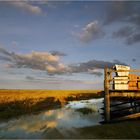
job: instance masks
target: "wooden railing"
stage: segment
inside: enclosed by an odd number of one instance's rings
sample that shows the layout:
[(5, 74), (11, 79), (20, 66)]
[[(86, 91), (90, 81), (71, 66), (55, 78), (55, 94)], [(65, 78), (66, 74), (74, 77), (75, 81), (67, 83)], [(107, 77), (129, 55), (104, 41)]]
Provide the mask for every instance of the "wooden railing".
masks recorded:
[[(139, 73), (140, 71), (140, 70), (117, 70), (111, 69), (106, 67), (104, 70), (104, 93), (105, 91), (104, 101), (105, 115), (105, 121), (108, 122), (110, 121), (110, 92), (111, 88), (110, 88), (113, 83), (112, 82), (114, 81), (113, 77), (113, 73), (118, 72), (133, 72), (137, 73), (135, 72)], [(117, 80), (120, 81), (121, 80), (122, 82), (122, 79)], [(128, 91), (129, 93), (129, 90)]]

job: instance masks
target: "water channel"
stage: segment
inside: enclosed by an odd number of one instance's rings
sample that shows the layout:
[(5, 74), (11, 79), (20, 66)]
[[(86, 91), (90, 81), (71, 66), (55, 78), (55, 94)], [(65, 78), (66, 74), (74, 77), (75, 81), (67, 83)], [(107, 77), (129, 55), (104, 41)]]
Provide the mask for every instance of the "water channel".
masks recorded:
[(27, 138), (25, 139), (34, 138), (55, 138), (55, 134), (64, 135), (62, 136), (68, 137), (72, 133), (76, 133), (75, 130), (76, 128), (87, 127), (87, 126), (100, 125), (101, 120), (102, 122), (102, 117), (100, 113), (102, 113), (101, 109), (100, 109), (103, 105), (103, 98), (99, 98), (101, 99), (95, 99), (76, 101), (71, 101), (63, 107), (55, 110), (52, 110), (44, 111), (38, 114), (36, 114), (21, 116), (20, 118), (16, 119), (9, 120), (8, 122), (1, 122), (0, 125), (0, 138), (22, 138), (20, 139)]

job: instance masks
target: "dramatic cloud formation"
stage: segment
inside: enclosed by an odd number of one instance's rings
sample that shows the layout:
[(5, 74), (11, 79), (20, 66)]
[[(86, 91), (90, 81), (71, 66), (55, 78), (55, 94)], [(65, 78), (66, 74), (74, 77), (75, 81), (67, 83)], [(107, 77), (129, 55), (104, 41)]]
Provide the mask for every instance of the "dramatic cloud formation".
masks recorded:
[(131, 20), (132, 16), (133, 18), (134, 13), (138, 13), (139, 14), (140, 9), (139, 11), (138, 7), (134, 7), (138, 4), (139, 4), (139, 3), (135, 1), (133, 2), (117, 1), (113, 1), (111, 2), (106, 2), (106, 13), (105, 11), (106, 17), (105, 24), (109, 24), (115, 21), (121, 21), (128, 20), (128, 16), (129, 17), (129, 21), (134, 22), (132, 21)]
[(124, 38), (126, 43), (126, 44), (130, 45), (136, 43), (140, 41), (140, 34), (139, 30), (136, 29), (130, 26), (128, 26), (120, 28), (118, 31), (113, 32), (113, 36), (112, 34), (113, 38)]
[(114, 31), (113, 33), (113, 37), (116, 38), (123, 38), (125, 39), (125, 43), (129, 45), (139, 42), (140, 42), (140, 17), (139, 12), (140, 14), (139, 3), (136, 1), (132, 2), (118, 1), (116, 2), (111, 2), (107, 4), (106, 13), (106, 17), (105, 24), (107, 25), (116, 22), (122, 22), (127, 25), (125, 26), (127, 27), (121, 27), (118, 31)]
[(20, 1), (7, 1), (7, 3), (13, 6), (28, 12), (35, 14), (41, 14), (42, 12), (41, 8), (37, 6), (35, 6), (30, 3), (28, 2), (30, 1), (24, 1), (18, 0)]
[[(4, 49), (5, 48), (0, 48), (0, 59), (3, 60), (10, 62), (4, 66), (7, 68), (28, 68), (38, 70), (48, 71), (46, 72), (50, 75), (52, 75), (59, 74), (57, 75), (64, 74), (83, 73), (87, 73), (96, 75), (97, 76), (101, 76), (102, 74), (102, 70), (103, 70), (105, 66), (112, 67), (117, 63), (118, 64), (125, 64), (117, 60), (114, 60), (114, 62), (102, 61), (96, 60), (92, 60), (85, 62), (75, 64), (67, 65), (61, 63), (60, 60), (60, 56), (55, 54), (54, 56), (53, 54), (46, 52), (36, 52), (34, 51), (30, 53), (26, 54), (11, 53)], [(32, 79), (30, 78), (28, 77), (28, 79)]]
[(50, 74), (55, 74), (53, 73), (58, 74), (56, 73), (60, 74), (65, 72), (63, 71), (67, 68), (63, 64), (59, 62), (59, 56), (57, 55), (53, 55), (47, 52), (36, 52), (34, 51), (30, 53), (26, 54), (11, 53), (6, 50), (5, 49), (0, 47), (0, 49), (1, 57), (0, 55), (1, 60), (9, 61), (10, 64), (4, 65), (8, 68), (9, 66), (9, 68), (13, 67), (20, 68), (29, 68), (34, 69), (47, 71), (49, 75)]
[(110, 69), (111, 68), (117, 63), (118, 64), (122, 64), (126, 65), (126, 64), (121, 62), (117, 60), (116, 60), (113, 62), (104, 61), (98, 60), (91, 60), (89, 61), (73, 65), (71, 65), (71, 72), (74, 73), (85, 72), (89, 72), (91, 73), (99, 76), (103, 74), (102, 73), (100, 70), (97, 69), (104, 69), (107, 65)]
[(89, 42), (96, 39), (102, 38), (105, 34), (102, 30), (98, 22), (99, 21), (94, 21), (88, 24), (83, 28), (81, 33), (78, 33), (76, 34), (79, 39), (83, 42)]

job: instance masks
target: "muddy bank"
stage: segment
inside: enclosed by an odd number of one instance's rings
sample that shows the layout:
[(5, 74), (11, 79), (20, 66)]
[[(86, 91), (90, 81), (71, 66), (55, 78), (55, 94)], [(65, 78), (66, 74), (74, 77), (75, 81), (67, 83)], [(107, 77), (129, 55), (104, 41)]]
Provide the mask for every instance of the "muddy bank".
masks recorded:
[(140, 120), (135, 120), (137, 121), (127, 121), (118, 123), (101, 125), (95, 126), (86, 127), (77, 129), (77, 134), (78, 132), (79, 136), (75, 138), (89, 138), (106, 139), (139, 139), (140, 137), (140, 132), (139, 134), (140, 126)]
[(44, 138), (51, 139), (85, 139), (140, 139), (140, 132), (139, 134), (140, 126), (140, 121), (136, 120), (138, 121), (130, 121), (124, 122), (113, 124), (107, 124), (103, 125), (91, 126), (80, 128), (73, 128), (73, 130), (65, 130), (65, 134), (61, 133), (62, 132), (55, 128), (47, 131), (49, 131), (49, 134), (46, 134), (44, 131)]

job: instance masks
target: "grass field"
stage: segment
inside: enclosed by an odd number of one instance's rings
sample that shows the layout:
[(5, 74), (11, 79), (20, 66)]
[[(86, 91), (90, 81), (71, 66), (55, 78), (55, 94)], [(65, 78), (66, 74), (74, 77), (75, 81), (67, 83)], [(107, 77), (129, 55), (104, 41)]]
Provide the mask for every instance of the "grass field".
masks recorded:
[(90, 95), (88, 94), (92, 95), (96, 95), (100, 92), (102, 91), (100, 90), (0, 90), (0, 103), (2, 103), (14, 101), (22, 101), (26, 99), (40, 100), (44, 98), (51, 97), (55, 97), (55, 99), (60, 99), (60, 100), (69, 97), (67, 96), (72, 96), (74, 97), (78, 95), (78, 96), (81, 95)]
[(101, 97), (101, 91), (99, 90), (0, 90), (0, 120), (4, 119), (8, 119), (12, 117), (19, 116), (19, 115), (31, 113), (41, 111), (45, 109), (52, 109), (60, 107), (66, 103), (67, 101), (74, 100), (88, 99), (93, 98), (97, 98)]

